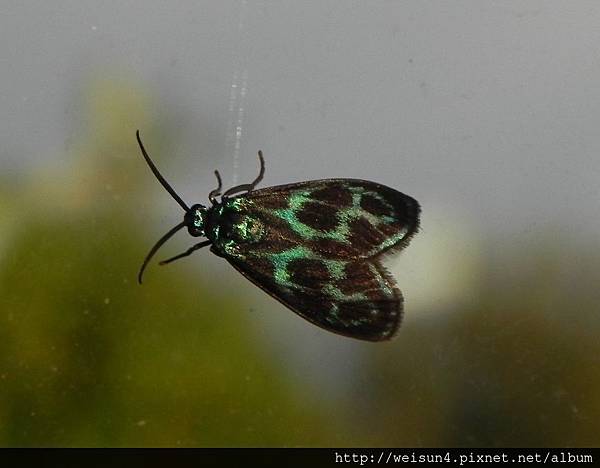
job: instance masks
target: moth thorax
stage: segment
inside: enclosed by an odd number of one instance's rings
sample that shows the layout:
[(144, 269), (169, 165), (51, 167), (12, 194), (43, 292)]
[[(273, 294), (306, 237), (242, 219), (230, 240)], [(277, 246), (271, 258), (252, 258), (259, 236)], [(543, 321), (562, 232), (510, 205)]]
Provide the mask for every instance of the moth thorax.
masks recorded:
[(206, 207), (200, 204), (194, 204), (190, 209), (185, 215), (184, 220), (187, 227), (190, 235), (196, 237), (205, 236), (206, 215), (207, 211)]
[(261, 242), (265, 229), (261, 221), (258, 220), (249, 216), (245, 216), (238, 223), (233, 226), (234, 237), (237, 237), (240, 241), (250, 243)]

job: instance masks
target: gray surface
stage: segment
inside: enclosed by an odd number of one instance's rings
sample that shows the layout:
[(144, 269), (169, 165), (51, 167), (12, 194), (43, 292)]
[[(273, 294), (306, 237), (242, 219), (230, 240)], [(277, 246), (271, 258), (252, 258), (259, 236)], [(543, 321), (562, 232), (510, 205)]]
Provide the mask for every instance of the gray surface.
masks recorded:
[[(522, 225), (571, 221), (577, 231), (596, 230), (599, 218), (600, 141), (598, 137), (600, 65), (600, 4), (591, 1), (554, 1), (488, 2), (473, 1), (307, 2), (2, 2), (0, 20), (0, 99), (4, 117), (0, 132), (2, 166), (11, 167), (63, 158), (65, 148), (76, 135), (79, 115), (73, 103), (82, 80), (94, 76), (127, 75), (152, 88), (179, 118), (172, 123), (181, 128), (180, 162), (198, 147), (215, 158), (229, 183), (232, 169), (238, 179), (252, 175), (255, 150), (264, 149), (268, 163), (266, 184), (328, 176), (350, 176), (378, 180), (407, 192), (429, 207), (438, 203), (455, 206), (482, 229), (528, 236)], [(239, 107), (244, 107), (238, 162), (234, 161), (231, 124), (237, 124)], [(245, 101), (230, 102), (232, 84), (242, 85), (247, 73)], [(206, 167), (190, 167), (191, 176), (210, 182)]]
[[(80, 100), (90, 80), (124, 80), (146, 92), (156, 126), (141, 130), (153, 156), (188, 202), (203, 202), (214, 185), (212, 170), (219, 167), (226, 185), (255, 177), (257, 149), (263, 149), (268, 167), (263, 186), (322, 177), (355, 177), (379, 181), (414, 196), (423, 206), (422, 230), (408, 250), (391, 264), (407, 300), (406, 322), (445, 312), (468, 302), (478, 289), (482, 262), (507, 247), (536, 244), (541, 233), (563, 245), (597, 238), (600, 216), (600, 3), (596, 1), (303, 1), (214, 1), (44, 2), (0, 2), (0, 103), (4, 117), (0, 129), (0, 171), (6, 175), (27, 173), (38, 166), (69, 168), (69, 159), (91, 128)], [(289, 313), (206, 251), (193, 265), (214, 275), (214, 282), (247, 295), (258, 338), (272, 343), (278, 360), (294, 380), (311, 381), (323, 398), (340, 399), (346, 390), (340, 377), (351, 371), (368, 345), (330, 336)], [(158, 221), (139, 227), (158, 235), (179, 221), (179, 210), (139, 162), (139, 177), (155, 187), (152, 196), (159, 208), (144, 200), (142, 209)], [(177, 133), (176, 142), (159, 148), (160, 121)], [(132, 138), (140, 122), (134, 119), (122, 131), (132, 142), (130, 158), (140, 158)], [(163, 254), (173, 254), (191, 243), (179, 237)], [(176, 274), (178, 266), (162, 272), (154, 265), (150, 275)], [(570, 257), (565, 275), (574, 272), (580, 259)], [(530, 258), (511, 259), (528, 264)], [(140, 260), (147, 250), (140, 245)], [(291, 357), (297, 365), (285, 365)]]

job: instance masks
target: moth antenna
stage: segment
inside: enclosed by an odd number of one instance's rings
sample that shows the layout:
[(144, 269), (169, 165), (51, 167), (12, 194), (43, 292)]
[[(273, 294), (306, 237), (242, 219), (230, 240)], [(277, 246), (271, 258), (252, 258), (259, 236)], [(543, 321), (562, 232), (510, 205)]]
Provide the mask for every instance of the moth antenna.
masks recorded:
[(142, 279), (144, 271), (147, 265), (154, 255), (164, 243), (178, 231), (187, 225), (184, 221), (174, 227), (159, 239), (151, 249), (147, 255), (142, 265), (138, 274), (138, 283), (142, 285)]
[(175, 191), (168, 183), (161, 174), (149, 156), (144, 147), (140, 137), (139, 130), (136, 130), (136, 134), (137, 140), (144, 158), (153, 173), (157, 179), (166, 190), (185, 211), (188, 212), (190, 208), (186, 204)]
[(258, 156), (260, 164), (260, 167), (259, 174), (255, 180), (251, 184), (253, 188), (261, 182), (263, 178), (265, 171), (265, 164), (263, 154), (261, 150), (258, 151)]
[(220, 174), (218, 170), (215, 170), (214, 172), (216, 179), (217, 177), (218, 186), (216, 189), (216, 191), (220, 193), (221, 187), (222, 189), (222, 180)]

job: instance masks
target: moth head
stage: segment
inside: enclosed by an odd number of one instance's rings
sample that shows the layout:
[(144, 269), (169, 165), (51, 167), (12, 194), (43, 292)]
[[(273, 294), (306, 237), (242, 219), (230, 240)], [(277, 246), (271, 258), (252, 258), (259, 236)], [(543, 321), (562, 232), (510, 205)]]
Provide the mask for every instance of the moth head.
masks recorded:
[(184, 222), (187, 228), (190, 235), (194, 237), (198, 237), (205, 236), (206, 216), (207, 212), (207, 208), (203, 205), (199, 204), (194, 204), (186, 213), (184, 217)]
[[(180, 206), (185, 212), (184, 221), (172, 228), (157, 241), (147, 254), (138, 273), (138, 281), (141, 285), (144, 271), (148, 263), (163, 244), (182, 228), (187, 227), (190, 234), (195, 237), (203, 236), (205, 230), (206, 208), (202, 205), (198, 204), (194, 205), (190, 208), (175, 191), (161, 174), (146, 151), (142, 142), (138, 130), (136, 136), (142, 154), (147, 164), (156, 178), (164, 188)], [(177, 256), (171, 259), (160, 263), (165, 264), (182, 256)]]

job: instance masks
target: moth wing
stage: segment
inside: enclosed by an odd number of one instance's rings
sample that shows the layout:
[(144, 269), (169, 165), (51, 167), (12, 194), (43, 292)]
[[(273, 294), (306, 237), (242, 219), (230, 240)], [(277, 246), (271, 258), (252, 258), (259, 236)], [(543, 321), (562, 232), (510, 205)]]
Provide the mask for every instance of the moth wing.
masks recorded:
[(249, 261), (225, 257), (242, 275), (303, 318), (322, 328), (335, 333), (367, 341), (380, 341), (390, 339), (395, 333), (401, 324), (403, 297), (393, 278), (379, 262), (340, 262), (331, 269), (327, 268), (321, 261), (300, 258), (287, 263), (288, 276), (284, 284), (277, 281), (280, 275), (269, 262)]
[(303, 245), (324, 258), (341, 260), (374, 258), (385, 252), (403, 249), (419, 228), (420, 205), (413, 198), (386, 186), (368, 181), (356, 179), (325, 179), (259, 189), (242, 196), (248, 200), (250, 215), (262, 220), (268, 231), (264, 241), (265, 245)]

